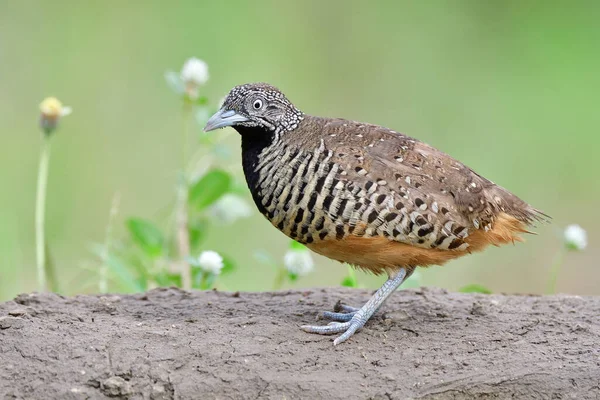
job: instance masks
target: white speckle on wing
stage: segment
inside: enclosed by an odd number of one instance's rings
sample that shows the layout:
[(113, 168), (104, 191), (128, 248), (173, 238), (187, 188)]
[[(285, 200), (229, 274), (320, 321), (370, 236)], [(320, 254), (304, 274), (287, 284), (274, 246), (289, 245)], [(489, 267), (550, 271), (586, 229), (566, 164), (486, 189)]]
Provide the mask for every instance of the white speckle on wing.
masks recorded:
[(324, 141), (322, 138), (320, 141), (320, 145), (318, 150), (321, 152), (324, 151), (325, 148)]

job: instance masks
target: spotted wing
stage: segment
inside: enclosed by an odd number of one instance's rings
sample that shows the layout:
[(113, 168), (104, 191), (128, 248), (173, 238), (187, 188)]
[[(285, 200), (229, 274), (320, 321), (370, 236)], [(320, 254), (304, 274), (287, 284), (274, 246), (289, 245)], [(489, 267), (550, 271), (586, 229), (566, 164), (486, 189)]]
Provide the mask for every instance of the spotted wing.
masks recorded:
[(525, 219), (530, 213), (528, 205), (510, 193), (477, 174), (469, 168), (440, 151), (415, 139), (382, 127), (338, 119), (330, 121), (324, 125), (322, 134), (326, 148), (335, 149), (331, 160), (340, 166), (338, 176), (342, 183), (336, 197), (350, 199), (353, 204), (353, 210), (334, 208), (328, 211), (332, 217), (342, 215), (349, 223), (348, 234), (363, 236), (384, 236), (396, 241), (426, 248), (454, 249), (463, 250), (469, 246), (464, 240), (477, 229), (489, 230), (500, 212), (516, 210)]

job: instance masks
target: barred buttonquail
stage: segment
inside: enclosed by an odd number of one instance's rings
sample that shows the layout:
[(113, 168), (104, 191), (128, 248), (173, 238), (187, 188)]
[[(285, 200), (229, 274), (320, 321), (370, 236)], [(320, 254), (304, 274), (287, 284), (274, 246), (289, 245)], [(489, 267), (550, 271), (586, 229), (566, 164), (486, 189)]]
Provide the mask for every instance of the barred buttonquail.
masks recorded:
[(309, 116), (300, 111), (275, 87), (262, 83), (237, 86), (228, 94), (222, 107), (207, 123), (205, 131), (231, 126), (241, 134), (243, 168), (253, 199), (261, 213), (282, 232), (320, 254), (378, 274), (387, 273), (389, 278), (361, 309), (343, 306), (340, 312), (324, 312), (324, 316), (335, 321), (326, 326), (303, 326), (304, 331), (322, 334), (342, 333), (333, 343), (341, 343), (362, 327), (393, 291), (419, 266), (439, 264), (484, 248), (489, 244), (498, 245), (521, 240), (519, 236), (535, 220), (542, 220), (546, 216), (503, 188), (493, 183), (444, 153), (411, 137), (380, 126), (340, 119)]

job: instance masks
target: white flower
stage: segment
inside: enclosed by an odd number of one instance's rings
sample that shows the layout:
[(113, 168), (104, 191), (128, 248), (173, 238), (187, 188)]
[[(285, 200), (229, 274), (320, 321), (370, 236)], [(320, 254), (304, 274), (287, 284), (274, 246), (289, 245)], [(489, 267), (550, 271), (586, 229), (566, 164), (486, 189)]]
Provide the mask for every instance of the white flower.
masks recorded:
[(208, 80), (209, 76), (208, 71), (208, 67), (206, 63), (198, 58), (192, 57), (185, 62), (183, 67), (181, 71), (181, 78), (184, 83), (194, 83), (197, 85), (201, 85), (205, 84)]
[(583, 250), (587, 245), (587, 234), (585, 230), (578, 225), (572, 224), (567, 227), (564, 232), (564, 238), (565, 244), (568, 249), (575, 250)]
[(198, 259), (198, 266), (204, 271), (215, 275), (219, 275), (224, 265), (223, 263), (223, 259), (217, 252), (213, 251), (203, 251), (200, 255)]
[(311, 255), (308, 249), (291, 249), (284, 255), (284, 265), (288, 272), (293, 275), (300, 276), (304, 276), (311, 272), (314, 268), (314, 263)]
[(201, 60), (193, 57), (186, 61), (180, 73), (180, 77), (185, 86), (185, 90), (189, 97), (195, 100), (198, 98), (198, 91), (199, 87), (208, 81), (209, 77), (207, 64)]
[(239, 196), (232, 194), (224, 194), (210, 209), (211, 215), (224, 224), (229, 224), (239, 219), (248, 217), (252, 215), (252, 209), (244, 199)]

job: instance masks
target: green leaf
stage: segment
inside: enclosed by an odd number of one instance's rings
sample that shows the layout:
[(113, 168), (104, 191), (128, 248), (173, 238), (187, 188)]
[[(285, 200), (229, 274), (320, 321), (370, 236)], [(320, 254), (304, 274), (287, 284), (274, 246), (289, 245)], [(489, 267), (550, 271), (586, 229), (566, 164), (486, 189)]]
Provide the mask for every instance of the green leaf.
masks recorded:
[(232, 185), (230, 188), (229, 192), (244, 197), (248, 195), (248, 187), (246, 183), (245, 182), (241, 182), (236, 180)]
[(196, 99), (196, 104), (202, 106), (207, 105), (208, 103), (208, 98), (205, 96), (201, 96)]
[(193, 220), (188, 223), (189, 236), (190, 242), (190, 246), (192, 250), (196, 250), (202, 243), (206, 237), (206, 235), (209, 225), (208, 221), (205, 219), (199, 218)]
[(294, 240), (291, 240), (290, 243), (290, 249), (300, 251), (307, 250), (306, 246)]
[(152, 258), (157, 258), (162, 254), (164, 242), (164, 237), (160, 230), (152, 223), (146, 220), (135, 218), (131, 218), (126, 223), (129, 231), (136, 244), (143, 250), (145, 254)]
[(137, 279), (131, 272), (125, 263), (120, 258), (110, 252), (105, 259), (103, 246), (97, 245), (92, 247), (92, 252), (96, 254), (100, 259), (104, 259), (109, 270), (114, 276), (119, 284), (128, 292), (141, 292), (145, 290), (145, 285)]
[(208, 172), (192, 185), (189, 191), (189, 202), (196, 207), (197, 210), (201, 210), (212, 204), (228, 191), (231, 185), (231, 177), (226, 171), (215, 169)]
[(358, 283), (356, 277), (352, 276), (346, 276), (343, 280), (341, 284), (342, 286), (354, 288), (358, 287)]
[(182, 286), (182, 278), (180, 274), (172, 273), (165, 271), (161, 271), (153, 277), (156, 282), (159, 286), (166, 287), (173, 286), (181, 288)]
[(492, 294), (491, 290), (481, 285), (477, 284), (469, 284), (459, 289), (460, 292), (465, 293), (477, 293), (488, 294)]
[(223, 267), (221, 271), (221, 274), (227, 274), (233, 272), (236, 268), (236, 266), (234, 262), (231, 258), (225, 256), (221, 256), (223, 257)]
[(298, 278), (298, 274), (288, 273), (288, 277), (291, 282), (295, 282)]
[(149, 270), (147, 260), (143, 259), (143, 255), (138, 252), (136, 248), (130, 246), (129, 248), (125, 250), (122, 254), (115, 252), (118, 256), (127, 266), (132, 272), (134, 274), (139, 277), (138, 279), (142, 282), (141, 284), (146, 288), (148, 285), (148, 281), (152, 278)]

